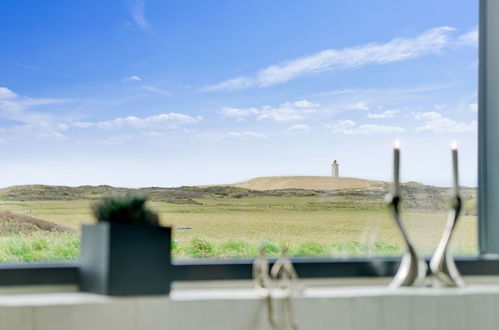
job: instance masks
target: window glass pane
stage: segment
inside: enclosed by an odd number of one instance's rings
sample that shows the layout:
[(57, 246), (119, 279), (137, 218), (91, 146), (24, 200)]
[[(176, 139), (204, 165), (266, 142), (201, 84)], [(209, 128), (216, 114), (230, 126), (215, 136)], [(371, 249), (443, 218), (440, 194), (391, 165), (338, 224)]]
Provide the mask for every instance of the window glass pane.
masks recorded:
[(478, 2), (465, 0), (371, 1), (265, 1), (255, 2), (205, 1), (197, 3), (150, 0), (107, 2), (93, 1), (56, 3), (0, 3), (0, 31), (3, 49), (0, 53), (0, 186), (0, 261), (67, 260), (79, 258), (80, 224), (94, 222), (89, 207), (101, 197), (124, 194), (135, 188), (150, 197), (149, 205), (160, 214), (162, 223), (174, 226), (174, 256), (178, 258), (255, 257), (259, 245), (266, 245), (268, 255), (279, 255), (279, 245), (288, 246), (291, 256), (323, 256), (346, 257), (400, 255), (403, 251), (401, 236), (383, 201), (392, 177), (392, 143), (398, 138), (401, 143), (401, 172), (404, 220), (419, 251), (427, 256), (435, 249), (445, 224), (452, 173), (450, 144), (457, 141), (464, 208), (453, 244), (456, 254), (469, 255), (477, 253), (476, 214), (477, 160), (477, 48)]

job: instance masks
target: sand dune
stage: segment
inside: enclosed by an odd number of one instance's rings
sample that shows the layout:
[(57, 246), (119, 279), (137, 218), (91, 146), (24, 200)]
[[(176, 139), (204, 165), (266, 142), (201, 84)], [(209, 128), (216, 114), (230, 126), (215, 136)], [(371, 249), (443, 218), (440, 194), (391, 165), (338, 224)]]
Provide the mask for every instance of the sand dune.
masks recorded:
[(323, 176), (280, 176), (278, 177), (260, 177), (236, 184), (231, 184), (230, 186), (262, 191), (265, 190), (290, 189), (324, 190), (357, 189), (364, 189), (368, 188), (373, 189), (383, 189), (387, 187), (388, 183), (381, 181), (377, 181), (354, 178), (335, 178)]
[(0, 211), (0, 236), (25, 234), (30, 234), (37, 231), (56, 232), (77, 233), (78, 231), (68, 227), (52, 222), (32, 217), (25, 215), (15, 214), (8, 211)]

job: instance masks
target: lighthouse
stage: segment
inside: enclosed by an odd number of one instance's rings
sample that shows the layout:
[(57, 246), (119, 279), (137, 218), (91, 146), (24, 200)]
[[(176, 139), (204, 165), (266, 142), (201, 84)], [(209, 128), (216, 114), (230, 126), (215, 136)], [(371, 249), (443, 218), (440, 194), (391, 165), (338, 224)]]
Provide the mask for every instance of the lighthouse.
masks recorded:
[(340, 177), (339, 176), (339, 165), (337, 161), (338, 160), (334, 160), (334, 163), (333, 161), (332, 166), (331, 177), (336, 178)]

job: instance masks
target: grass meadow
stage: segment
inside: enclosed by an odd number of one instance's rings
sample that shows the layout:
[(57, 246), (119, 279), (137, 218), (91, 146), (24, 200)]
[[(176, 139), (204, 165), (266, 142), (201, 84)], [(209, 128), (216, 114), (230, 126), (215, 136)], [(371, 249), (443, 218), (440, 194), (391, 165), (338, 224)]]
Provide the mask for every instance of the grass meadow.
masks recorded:
[[(279, 246), (286, 245), (292, 256), (327, 256), (340, 257), (387, 256), (400, 255), (403, 251), (401, 237), (385, 205), (378, 201), (358, 201), (334, 197), (306, 196), (294, 197), (265, 196), (241, 198), (198, 198), (195, 204), (179, 204), (157, 201), (149, 202), (149, 206), (159, 213), (163, 224), (174, 227), (173, 255), (177, 258), (250, 258), (257, 255), (258, 246), (265, 245), (268, 254), (273, 257), (279, 255)], [(48, 232), (36, 232), (31, 234), (0, 236), (0, 261), (26, 261), (71, 260), (79, 258), (79, 234)], [(81, 223), (94, 223), (90, 211), (91, 200), (70, 200), (66, 201), (0, 201), (0, 211), (6, 210), (18, 214), (26, 215), (50, 221), (79, 230)], [(446, 219), (445, 212), (405, 210), (403, 216), (411, 237), (422, 254), (430, 255), (436, 246), (444, 227)], [(477, 218), (472, 215), (463, 215), (453, 241), (453, 250), (460, 255), (472, 255), (477, 253)], [(176, 229), (180, 227), (187, 227), (192, 229)]]

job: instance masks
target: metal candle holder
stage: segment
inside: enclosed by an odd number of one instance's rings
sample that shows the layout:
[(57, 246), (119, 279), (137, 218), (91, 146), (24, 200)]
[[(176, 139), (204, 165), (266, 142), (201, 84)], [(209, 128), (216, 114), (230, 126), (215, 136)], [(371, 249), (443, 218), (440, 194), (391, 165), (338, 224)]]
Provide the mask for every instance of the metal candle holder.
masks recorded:
[(403, 256), (397, 272), (390, 285), (393, 288), (404, 286), (418, 286), (423, 284), (427, 269), (425, 261), (419, 258), (413, 245), (411, 242), (403, 224), (400, 212), (400, 141), (396, 139), (393, 151), (393, 181), (390, 192), (386, 197), (386, 202), (389, 203), (395, 221), (402, 235), (406, 249), (406, 251)]
[(430, 262), (430, 267), (435, 281), (435, 285), (449, 287), (459, 287), (464, 286), (464, 283), (452, 257), (450, 247), (450, 241), (455, 230), (462, 205), (462, 201), (459, 194), (458, 155), (457, 142), (453, 141), (452, 146), (453, 190), (453, 196), (451, 199), (451, 207), (449, 211), (447, 223), (443, 234), (439, 244)]
[(386, 200), (389, 204), (394, 218), (402, 235), (406, 249), (406, 251), (402, 258), (397, 272), (389, 286), (394, 288), (401, 287), (419, 286), (423, 284), (427, 270), (426, 262), (418, 256), (414, 247), (409, 238), (402, 221), (399, 205), (400, 205), (400, 197), (396, 194), (390, 193), (386, 196)]
[(304, 288), (300, 285), (298, 276), (294, 267), (287, 254), (289, 250), (284, 245), (281, 249), (281, 256), (274, 264), (270, 272), (272, 278), (277, 281), (278, 287), (283, 290), (287, 311), (289, 324), (293, 330), (298, 330), (298, 323), (296, 319), (295, 310), (293, 300), (295, 293), (301, 293)]
[(265, 248), (260, 246), (259, 251), (259, 257), (255, 259), (252, 270), (253, 274), (253, 278), (256, 292), (260, 296), (265, 300), (267, 308), (267, 315), (269, 324), (272, 329), (277, 329), (277, 323), (274, 314), (273, 301), (270, 289), (271, 287), (271, 281), (269, 275), (269, 263), (265, 256)]
[(444, 232), (437, 248), (430, 262), (430, 268), (437, 286), (452, 287), (461, 287), (465, 285), (451, 255), (450, 244), (451, 239), (456, 227), (458, 218), (460, 214), (462, 203), (460, 196), (456, 194), (451, 200), (451, 207), (448, 214), (448, 220)]

